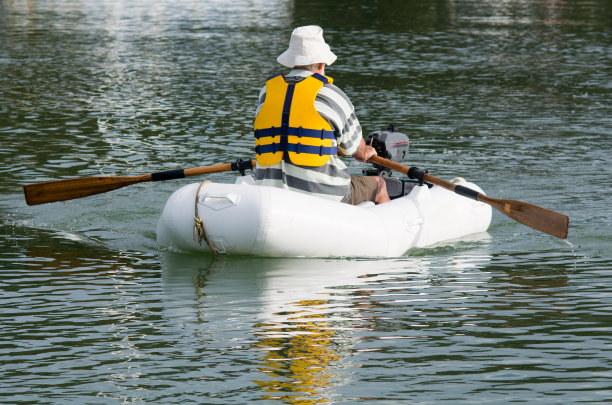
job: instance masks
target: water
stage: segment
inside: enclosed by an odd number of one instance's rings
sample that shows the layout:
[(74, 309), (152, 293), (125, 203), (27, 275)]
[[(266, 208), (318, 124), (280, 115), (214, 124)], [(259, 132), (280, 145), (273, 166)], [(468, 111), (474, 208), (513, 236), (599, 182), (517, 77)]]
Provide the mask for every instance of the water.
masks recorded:
[[(602, 403), (612, 400), (611, 327), (612, 109), (612, 9), (609, 1), (333, 1), (131, 2), (105, 1), (57, 2), (0, 0), (0, 403), (509, 403)], [(411, 138), (410, 163), (443, 178), (462, 176), (480, 185), (490, 196), (523, 200), (570, 215), (569, 241), (556, 240), (495, 213), (488, 234), (411, 252), (400, 258), (383, 260), (267, 259), (178, 255), (163, 251), (156, 245), (154, 228), (164, 203), (173, 190), (193, 180), (146, 183), (78, 200), (27, 207), (21, 189), (25, 183), (103, 174), (130, 175), (223, 163), (252, 156), (251, 122), (261, 80), (278, 69), (274, 58), (284, 50), (292, 27), (311, 23), (321, 24), (339, 60), (326, 72), (351, 96), (366, 133), (394, 123)], [(233, 181), (235, 173), (209, 175), (212, 181)], [(363, 166), (348, 161), (352, 173), (359, 174)]]

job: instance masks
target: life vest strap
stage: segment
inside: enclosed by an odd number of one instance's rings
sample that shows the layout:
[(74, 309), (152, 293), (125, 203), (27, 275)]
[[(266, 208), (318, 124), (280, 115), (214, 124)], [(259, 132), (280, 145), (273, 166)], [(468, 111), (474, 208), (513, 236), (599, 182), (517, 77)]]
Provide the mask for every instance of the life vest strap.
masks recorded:
[[(317, 138), (322, 140), (327, 139), (335, 139), (335, 131), (309, 129), (301, 127), (287, 127), (287, 135), (290, 136), (306, 137), (313, 138)], [(254, 131), (256, 139), (267, 137), (272, 137), (284, 134), (281, 127), (270, 127), (272, 128), (258, 129)]]
[(329, 78), (325, 76), (318, 73), (313, 73), (312, 76), (317, 79), (326, 84), (330, 82)]
[(271, 144), (261, 145), (257, 145), (255, 148), (256, 154), (260, 155), (266, 153), (288, 152), (303, 153), (315, 154), (320, 156), (327, 155), (337, 155), (337, 147), (335, 146), (330, 147), (320, 146), (307, 145), (299, 143), (290, 143), (286, 145), (286, 150), (281, 143), (273, 143)]

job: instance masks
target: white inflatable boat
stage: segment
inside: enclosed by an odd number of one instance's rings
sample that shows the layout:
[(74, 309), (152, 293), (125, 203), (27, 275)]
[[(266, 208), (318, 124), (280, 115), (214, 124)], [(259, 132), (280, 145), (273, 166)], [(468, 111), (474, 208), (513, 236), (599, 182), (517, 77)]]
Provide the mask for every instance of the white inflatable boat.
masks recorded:
[[(168, 199), (157, 226), (157, 238), (160, 245), (179, 251), (196, 251), (272, 257), (396, 257), (415, 247), (420, 248), (486, 231), (490, 223), (492, 214), (490, 206), (458, 195), (437, 186), (415, 185), (407, 194), (381, 205), (367, 204), (354, 206), (277, 188), (255, 185), (251, 176), (241, 176), (235, 184), (193, 183), (180, 188)], [(477, 185), (460, 180), (463, 186), (482, 192)], [(195, 217), (200, 219), (200, 237), (194, 229)]]

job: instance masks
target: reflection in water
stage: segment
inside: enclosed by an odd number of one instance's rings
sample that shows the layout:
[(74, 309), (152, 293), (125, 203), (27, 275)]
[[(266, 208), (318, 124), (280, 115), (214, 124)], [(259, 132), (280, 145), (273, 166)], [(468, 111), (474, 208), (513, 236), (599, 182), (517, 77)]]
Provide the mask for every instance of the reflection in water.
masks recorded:
[[(163, 258), (164, 290), (174, 298), (180, 297), (182, 303), (190, 295), (196, 303), (195, 315), (199, 322), (207, 323), (207, 331), (218, 331), (221, 335), (225, 329), (237, 328), (237, 324), (249, 323), (252, 330), (249, 347), (261, 355), (256, 361), (259, 375), (252, 380), (262, 390), (262, 399), (279, 399), (288, 403), (309, 404), (330, 402), (334, 387), (343, 384), (343, 365), (354, 352), (352, 335), (358, 331), (373, 330), (381, 305), (378, 301), (413, 294), (412, 300), (424, 302), (423, 292), (435, 285), (437, 276), (429, 272), (437, 266), (425, 257), (384, 260), (279, 259), (190, 256), (167, 253)], [(481, 252), (472, 252), (445, 264), (446, 269), (454, 263), (458, 274), (485, 265), (488, 257)], [(238, 319), (230, 309), (237, 305), (251, 305), (253, 311), (249, 319)], [(217, 314), (219, 306), (225, 306), (227, 311), (221, 315)], [(391, 280), (395, 280), (390, 288), (385, 285)], [(403, 283), (409, 291), (399, 289)], [(212, 335), (211, 340), (220, 339)]]
[(263, 399), (282, 399), (289, 403), (304, 404), (328, 402), (329, 398), (324, 397), (325, 389), (333, 387), (336, 382), (336, 375), (333, 370), (335, 363), (342, 357), (335, 342), (337, 331), (329, 321), (316, 314), (307, 314), (318, 309), (324, 309), (330, 303), (326, 300), (304, 300), (292, 304), (297, 307), (303, 307), (304, 314), (299, 311), (286, 315), (288, 320), (282, 325), (271, 323), (260, 323), (253, 325), (257, 330), (254, 335), (259, 339), (252, 347), (260, 350), (265, 354), (259, 371), (266, 375), (266, 379), (259, 379), (255, 381), (265, 393)]

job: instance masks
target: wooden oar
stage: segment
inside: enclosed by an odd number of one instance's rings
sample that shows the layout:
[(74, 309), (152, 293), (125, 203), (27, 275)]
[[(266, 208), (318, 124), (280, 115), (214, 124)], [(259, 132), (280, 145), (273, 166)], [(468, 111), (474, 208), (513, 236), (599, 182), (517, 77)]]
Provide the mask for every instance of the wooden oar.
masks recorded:
[(569, 222), (568, 216), (559, 213), (551, 210), (527, 203), (515, 200), (492, 198), (467, 187), (455, 184), (430, 175), (426, 171), (413, 167), (409, 167), (378, 156), (374, 156), (368, 161), (408, 175), (410, 178), (429, 183), (442, 187), (457, 194), (488, 204), (505, 215), (525, 225), (537, 230), (562, 239), (566, 239), (568, 234)]
[(25, 198), (28, 205), (34, 205), (80, 198), (106, 192), (134, 184), (143, 182), (168, 180), (200, 175), (238, 170), (243, 173), (245, 169), (252, 169), (255, 165), (255, 160), (248, 160), (244, 161), (239, 159), (235, 162), (204, 167), (171, 170), (135, 176), (100, 176), (81, 178), (50, 181), (26, 185), (24, 189)]

